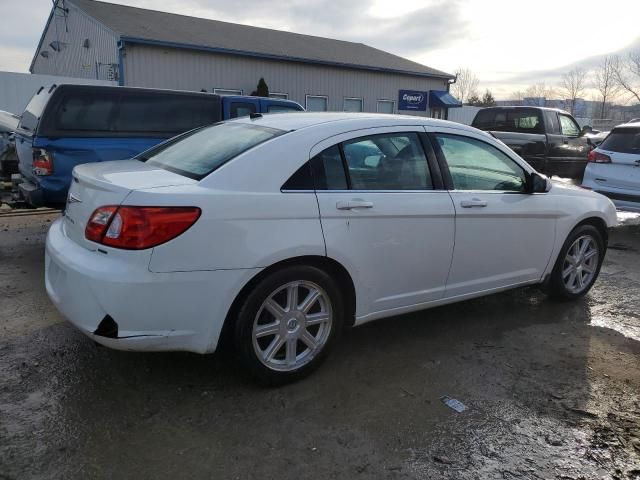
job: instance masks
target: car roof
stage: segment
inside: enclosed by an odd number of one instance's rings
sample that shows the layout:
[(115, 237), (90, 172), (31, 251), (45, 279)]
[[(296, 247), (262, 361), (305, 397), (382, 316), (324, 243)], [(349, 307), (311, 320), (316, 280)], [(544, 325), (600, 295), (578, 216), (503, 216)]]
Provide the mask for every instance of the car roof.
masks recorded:
[(640, 121), (635, 121), (637, 122), (630, 123), (626, 123), (618, 125), (615, 127), (614, 128), (615, 130), (624, 129), (636, 128), (640, 128)]
[(501, 106), (486, 107), (481, 110), (490, 110), (511, 109), (515, 109), (517, 108), (522, 109), (526, 108), (527, 109), (533, 109), (545, 111), (551, 111), (565, 114), (569, 114), (569, 112), (565, 110), (557, 108), (536, 106), (537, 105), (499, 105)]
[(478, 132), (475, 128), (465, 125), (448, 121), (416, 116), (368, 113), (326, 112), (301, 112), (297, 113), (286, 113), (268, 114), (259, 116), (238, 118), (230, 121), (242, 123), (254, 124), (277, 129), (289, 131), (342, 122), (349, 123), (349, 129), (384, 127), (414, 125), (451, 127), (463, 130)]

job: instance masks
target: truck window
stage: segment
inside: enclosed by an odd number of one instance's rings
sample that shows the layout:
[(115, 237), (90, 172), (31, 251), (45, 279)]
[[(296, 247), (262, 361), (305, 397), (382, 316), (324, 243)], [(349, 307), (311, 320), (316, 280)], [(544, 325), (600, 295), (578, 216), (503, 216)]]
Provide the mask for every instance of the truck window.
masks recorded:
[(269, 105), (267, 111), (269, 113), (286, 113), (302, 111), (298, 108), (281, 105)]
[(232, 102), (230, 106), (230, 118), (235, 118), (239, 117), (248, 116), (252, 113), (256, 113), (256, 108), (255, 104), (249, 103)]
[(558, 121), (557, 113), (554, 111), (545, 111), (544, 113), (547, 126), (547, 133), (552, 134), (560, 134), (560, 129)]
[(113, 121), (112, 130), (125, 133), (170, 135), (183, 132), (218, 121), (218, 98), (201, 95), (196, 96), (167, 93), (152, 93), (124, 92), (120, 99), (119, 108)]
[(516, 109), (507, 111), (507, 124), (510, 131), (535, 134), (544, 133), (542, 118), (540, 110), (528, 109)]
[(492, 129), (494, 125), (495, 110), (480, 110), (476, 115), (472, 123), (473, 127), (483, 130)]
[(116, 104), (117, 96), (106, 92), (100, 96), (92, 94), (65, 95), (58, 114), (57, 129), (64, 131), (79, 131), (110, 132), (110, 127), (111, 115)]
[(580, 128), (570, 115), (560, 114), (559, 113), (559, 117), (561, 129), (563, 135), (572, 136), (578, 136), (580, 132)]

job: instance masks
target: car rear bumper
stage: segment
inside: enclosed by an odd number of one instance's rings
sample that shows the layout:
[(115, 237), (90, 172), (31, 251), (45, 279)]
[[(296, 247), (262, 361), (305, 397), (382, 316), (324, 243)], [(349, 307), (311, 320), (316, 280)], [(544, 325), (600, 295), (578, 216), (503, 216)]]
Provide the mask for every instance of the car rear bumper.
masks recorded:
[[(159, 273), (150, 272), (139, 263), (127, 261), (82, 247), (64, 235), (63, 222), (60, 218), (52, 224), (47, 236), (45, 259), (45, 282), (48, 295), (61, 313), (76, 327), (96, 342), (115, 349), (142, 351), (188, 351), (206, 354), (215, 350), (226, 315), (236, 295), (257, 270), (229, 270)], [(101, 326), (108, 316), (117, 324), (117, 334), (106, 333)]]

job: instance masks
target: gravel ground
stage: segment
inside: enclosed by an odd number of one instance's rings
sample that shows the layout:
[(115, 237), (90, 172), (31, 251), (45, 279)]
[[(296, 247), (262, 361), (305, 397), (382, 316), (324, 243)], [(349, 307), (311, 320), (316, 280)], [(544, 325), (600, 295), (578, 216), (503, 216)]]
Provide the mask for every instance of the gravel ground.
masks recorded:
[[(553, 303), (533, 287), (377, 322), (346, 332), (337, 348), (320, 370), (303, 382), (277, 389), (258, 388), (237, 369), (232, 355), (201, 356), (182, 353), (149, 354), (118, 352), (99, 347), (65, 323), (47, 299), (43, 283), (43, 247), (46, 231), (55, 214), (18, 217), (0, 216), (0, 479), (183, 478), (259, 478), (564, 479), (640, 479), (640, 221), (632, 219), (614, 230), (600, 278), (589, 296), (575, 303)], [(461, 414), (443, 404), (443, 395), (460, 400), (467, 408)]]

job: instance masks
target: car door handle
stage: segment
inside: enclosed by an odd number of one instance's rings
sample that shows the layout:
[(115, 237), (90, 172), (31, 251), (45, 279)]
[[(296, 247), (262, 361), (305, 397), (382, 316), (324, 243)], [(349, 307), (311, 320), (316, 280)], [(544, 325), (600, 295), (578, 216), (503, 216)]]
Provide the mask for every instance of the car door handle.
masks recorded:
[(371, 202), (360, 200), (350, 200), (348, 201), (338, 201), (336, 204), (336, 208), (339, 210), (348, 210), (368, 208), (373, 208), (373, 203)]
[(483, 200), (477, 199), (473, 199), (471, 200), (464, 200), (460, 202), (460, 205), (464, 208), (473, 208), (477, 207), (480, 208), (485, 207), (487, 206), (487, 202)]

